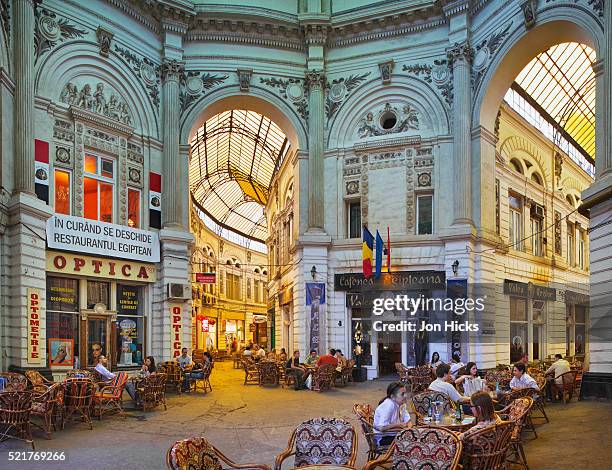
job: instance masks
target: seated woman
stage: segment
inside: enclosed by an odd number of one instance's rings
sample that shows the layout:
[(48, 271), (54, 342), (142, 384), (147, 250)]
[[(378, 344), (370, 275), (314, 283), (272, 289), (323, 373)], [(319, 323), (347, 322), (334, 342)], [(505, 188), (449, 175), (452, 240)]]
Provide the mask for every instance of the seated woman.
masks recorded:
[(377, 445), (387, 445), (391, 444), (397, 433), (402, 430), (411, 427), (410, 416), (406, 407), (406, 389), (404, 384), (400, 382), (392, 382), (387, 388), (387, 396), (381, 400), (375, 412), (373, 424)]
[(288, 360), (288, 356), (285, 348), (281, 348), (281, 350), (279, 354), (279, 361), (281, 361), (285, 362)]
[(436, 370), (438, 366), (442, 364), (442, 361), (440, 360), (440, 356), (438, 352), (433, 352), (431, 359), (430, 365), (433, 370), (435, 371)]
[[(155, 361), (153, 356), (147, 356), (143, 364), (139, 373), (140, 377), (144, 378), (155, 372), (156, 372), (156, 368)], [(126, 383), (125, 389), (135, 403), (139, 402), (138, 401), (138, 393), (135, 384), (131, 380)]]
[(455, 385), (463, 385), (464, 395), (470, 396), (476, 392), (484, 390), (484, 387), (486, 387), (486, 382), (478, 376), (478, 369), (476, 363), (472, 362), (468, 362), (464, 371), (468, 373), (463, 375), (458, 375), (455, 381)]
[(470, 405), (473, 416), (476, 418), (476, 424), (459, 436), (463, 440), (467, 438), (477, 431), (496, 424), (502, 421), (495, 413), (494, 410), (493, 400), (487, 392), (481, 391), (476, 391), (470, 398)]

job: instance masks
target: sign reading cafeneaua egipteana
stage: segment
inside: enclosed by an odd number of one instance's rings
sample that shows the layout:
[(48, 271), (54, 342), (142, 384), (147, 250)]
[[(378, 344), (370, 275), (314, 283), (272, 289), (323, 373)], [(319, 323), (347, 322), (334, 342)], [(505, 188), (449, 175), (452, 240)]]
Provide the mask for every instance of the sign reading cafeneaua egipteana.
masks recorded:
[(127, 226), (119, 225), (76, 217), (57, 214), (48, 219), (46, 230), (48, 247), (56, 249), (134, 260), (149, 262), (160, 262), (160, 246), (158, 233), (154, 232), (132, 228)]

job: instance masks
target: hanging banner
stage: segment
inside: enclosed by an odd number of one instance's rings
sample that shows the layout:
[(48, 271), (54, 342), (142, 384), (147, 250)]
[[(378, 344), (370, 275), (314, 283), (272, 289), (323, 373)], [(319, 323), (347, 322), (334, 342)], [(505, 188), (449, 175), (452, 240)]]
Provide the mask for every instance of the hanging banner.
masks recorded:
[(310, 323), (309, 336), (309, 350), (317, 350), (320, 354), (320, 326), (321, 320), (325, 315), (325, 283), (306, 283), (306, 298), (307, 314), (309, 314)]
[(40, 339), (40, 329), (41, 325), (40, 318), (40, 290), (35, 288), (29, 288), (27, 289), (28, 341), (28, 353), (27, 362), (31, 364), (40, 364), (41, 360), (41, 355), (39, 339)]
[(172, 358), (176, 359), (181, 355), (182, 343), (182, 313), (183, 307), (179, 304), (170, 304), (171, 324), (171, 354)]

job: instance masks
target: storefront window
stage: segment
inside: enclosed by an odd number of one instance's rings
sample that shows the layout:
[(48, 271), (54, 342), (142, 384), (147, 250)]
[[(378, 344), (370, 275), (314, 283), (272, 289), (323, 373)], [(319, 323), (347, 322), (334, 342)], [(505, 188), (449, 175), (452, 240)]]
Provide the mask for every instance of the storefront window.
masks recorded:
[(48, 363), (51, 367), (63, 366), (70, 367), (79, 367), (79, 323), (78, 280), (55, 277), (48, 277), (47, 280), (46, 323)]
[(140, 365), (142, 364), (145, 356), (144, 350), (145, 336), (145, 322), (142, 314), (143, 308), (142, 287), (129, 285), (125, 285), (117, 284), (117, 342), (115, 351), (117, 356), (117, 367), (126, 367)]
[(527, 309), (527, 302), (525, 298), (510, 297), (510, 362), (517, 362), (523, 355), (528, 353), (528, 332)]
[(372, 323), (370, 319), (366, 319), (360, 318), (365, 315), (361, 309), (354, 308), (350, 310), (352, 315), (351, 330), (351, 356), (355, 359), (358, 366), (372, 366), (372, 356), (371, 345), (372, 339), (371, 335), (372, 327)]
[(582, 305), (575, 305), (575, 338), (574, 336), (575, 343), (575, 355), (585, 355), (586, 325), (586, 307)]
[(105, 305), (107, 309), (110, 307), (110, 284), (105, 282), (93, 281), (87, 281), (87, 309), (93, 309), (95, 305), (100, 303)]

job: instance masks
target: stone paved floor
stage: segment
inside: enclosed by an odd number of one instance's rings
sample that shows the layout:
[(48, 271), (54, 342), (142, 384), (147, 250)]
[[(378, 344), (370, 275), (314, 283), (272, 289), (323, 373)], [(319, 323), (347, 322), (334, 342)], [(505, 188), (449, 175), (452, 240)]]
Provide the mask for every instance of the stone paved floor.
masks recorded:
[[(66, 453), (68, 460), (62, 464), (46, 463), (12, 464), (7, 463), (8, 450), (30, 450), (18, 442), (0, 443), (0, 468), (135, 469), (165, 469), (165, 451), (173, 441), (190, 436), (202, 435), (236, 461), (273, 464), (275, 456), (285, 447), (292, 429), (302, 420), (319, 416), (343, 417), (355, 422), (356, 428), (361, 432), (352, 415), (352, 405), (356, 402), (368, 402), (374, 405), (383, 396), (388, 382), (376, 381), (356, 384), (319, 394), (309, 391), (242, 385), (243, 372), (232, 369), (231, 363), (218, 363), (212, 377), (213, 392), (206, 395), (198, 394), (169, 395), (167, 409), (150, 412), (130, 411), (126, 420), (112, 416), (104, 417), (102, 422), (95, 420), (92, 432), (84, 425), (71, 425), (64, 430), (53, 434), (53, 440), (45, 440), (40, 431), (35, 431), (36, 449), (40, 451), (60, 450)], [(550, 404), (547, 409), (552, 423), (537, 426), (539, 439), (526, 443), (526, 452), (531, 470), (548, 469), (609, 469), (612, 458), (612, 449), (609, 444), (612, 433), (612, 403), (586, 402), (574, 402), (568, 405)], [(358, 468), (365, 463), (366, 443), (360, 435)]]

